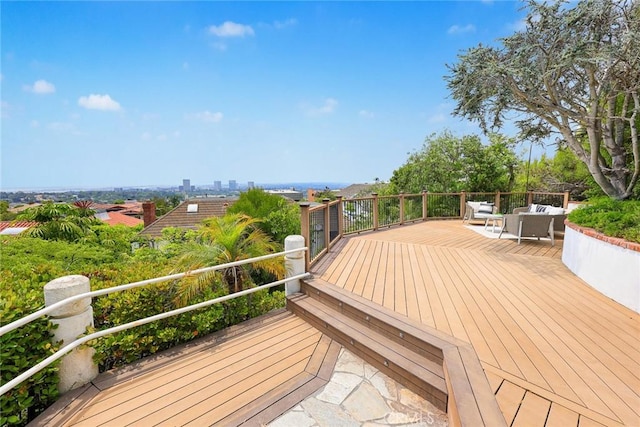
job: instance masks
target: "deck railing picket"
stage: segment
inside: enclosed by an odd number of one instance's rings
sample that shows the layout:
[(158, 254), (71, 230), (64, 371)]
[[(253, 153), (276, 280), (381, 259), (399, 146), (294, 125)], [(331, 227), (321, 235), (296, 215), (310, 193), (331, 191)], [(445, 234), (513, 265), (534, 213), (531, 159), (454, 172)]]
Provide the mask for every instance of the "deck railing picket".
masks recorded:
[(494, 203), (498, 213), (505, 214), (513, 212), (515, 208), (527, 206), (533, 203), (548, 204), (568, 208), (569, 193), (515, 192), (471, 192), (449, 193), (431, 193), (425, 190), (418, 194), (405, 194), (381, 196), (375, 193), (368, 197), (345, 199), (341, 197), (331, 202), (325, 199), (322, 204), (312, 207), (306, 202), (301, 203), (301, 233), (310, 249), (308, 253), (308, 268), (323, 255), (329, 251), (330, 247), (345, 235), (378, 230), (383, 227), (400, 226), (408, 222), (433, 219), (462, 219), (467, 201), (474, 201)]

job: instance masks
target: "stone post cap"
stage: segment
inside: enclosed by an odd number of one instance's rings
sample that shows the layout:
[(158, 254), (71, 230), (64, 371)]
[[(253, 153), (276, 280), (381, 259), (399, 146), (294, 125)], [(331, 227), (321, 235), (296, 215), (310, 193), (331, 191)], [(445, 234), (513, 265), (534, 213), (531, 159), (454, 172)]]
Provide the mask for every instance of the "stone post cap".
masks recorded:
[[(81, 275), (71, 275), (58, 278), (51, 281), (44, 286), (45, 305), (50, 306), (58, 302), (70, 297), (91, 291), (89, 278)], [(50, 315), (53, 317), (67, 317), (84, 312), (91, 305), (91, 298), (84, 298), (68, 304), (53, 311)]]

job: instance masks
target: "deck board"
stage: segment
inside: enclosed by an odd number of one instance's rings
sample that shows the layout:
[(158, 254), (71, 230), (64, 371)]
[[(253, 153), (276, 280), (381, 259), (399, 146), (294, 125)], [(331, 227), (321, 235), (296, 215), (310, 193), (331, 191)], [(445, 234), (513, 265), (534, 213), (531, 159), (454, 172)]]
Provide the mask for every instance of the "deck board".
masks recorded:
[[(428, 221), (348, 237), (339, 254), (335, 255), (331, 277), (315, 272), (320, 278), (441, 331), (472, 344), (486, 371), (508, 423), (537, 426), (567, 423), (577, 425), (596, 423), (604, 425), (640, 425), (640, 316), (596, 291), (574, 275), (561, 263), (563, 236), (557, 234), (555, 247), (546, 239), (526, 239), (519, 245), (513, 239), (492, 239), (470, 230), (459, 221)], [(345, 258), (369, 259), (371, 264), (368, 270), (363, 266), (346, 274), (337, 270), (349, 266)]]
[(76, 399), (66, 403), (60, 402), (66, 409), (40, 419), (34, 425), (58, 426), (141, 425), (211, 425), (223, 419), (241, 421), (253, 417), (266, 410), (275, 417), (326, 383), (337, 358), (339, 348), (327, 337), (306, 322), (289, 312), (269, 315), (274, 321), (258, 322), (224, 339), (215, 334), (210, 338), (201, 338), (201, 344), (190, 345), (136, 363), (123, 370), (101, 375), (95, 382), (101, 386), (92, 385)]
[[(487, 379), (508, 425), (545, 426), (640, 426), (640, 316), (592, 289), (569, 271), (561, 262), (563, 240), (561, 234), (553, 247), (548, 240), (525, 240), (519, 245), (513, 239), (489, 239), (465, 227), (460, 220), (422, 222), (349, 236), (338, 241), (312, 268), (313, 274), (350, 292), (473, 345)], [(166, 352), (162, 357), (153, 357), (116, 371), (102, 374), (90, 385), (73, 394), (75, 400), (57, 402), (52, 411), (33, 425), (61, 426), (72, 425), (241, 425), (263, 425), (325, 383), (330, 377), (340, 346), (297, 316), (283, 311), (253, 323), (249, 322), (203, 341)]]

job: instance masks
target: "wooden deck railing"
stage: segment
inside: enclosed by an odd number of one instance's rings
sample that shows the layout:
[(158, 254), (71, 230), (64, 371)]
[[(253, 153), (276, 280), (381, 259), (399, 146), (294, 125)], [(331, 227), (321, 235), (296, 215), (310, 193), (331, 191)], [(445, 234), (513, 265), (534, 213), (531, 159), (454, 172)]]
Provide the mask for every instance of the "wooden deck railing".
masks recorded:
[(494, 203), (499, 213), (511, 213), (516, 208), (535, 204), (546, 204), (567, 208), (569, 201), (569, 192), (560, 193), (526, 192), (494, 192), (429, 193), (425, 191), (419, 194), (403, 194), (388, 196), (380, 196), (376, 193), (369, 197), (346, 199), (340, 197), (336, 200), (324, 199), (322, 203), (313, 206), (308, 202), (301, 203), (301, 233), (309, 250), (306, 254), (306, 263), (307, 269), (324, 254), (344, 235), (376, 230), (382, 228), (431, 219), (455, 219), (463, 217), (466, 201), (484, 201)]

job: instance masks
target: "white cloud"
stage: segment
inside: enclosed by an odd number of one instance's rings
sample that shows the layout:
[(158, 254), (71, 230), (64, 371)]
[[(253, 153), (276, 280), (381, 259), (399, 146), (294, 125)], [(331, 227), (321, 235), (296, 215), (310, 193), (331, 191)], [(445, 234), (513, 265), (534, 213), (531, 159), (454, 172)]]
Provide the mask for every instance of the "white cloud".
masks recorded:
[(222, 51), (222, 52), (227, 50), (227, 46), (225, 43), (221, 42), (216, 42), (211, 44), (211, 47), (215, 49), (215, 50)]
[(273, 26), (277, 29), (282, 29), (293, 26), (297, 25), (298, 21), (294, 18), (290, 18), (284, 21), (274, 21)]
[(221, 25), (218, 26), (212, 25), (208, 28), (208, 32), (213, 35), (220, 37), (235, 37), (254, 36), (254, 31), (251, 26), (235, 23), (230, 21), (226, 21)]
[(366, 118), (372, 118), (375, 116), (374, 113), (366, 110), (362, 110), (357, 114), (361, 117)]
[(306, 111), (307, 115), (313, 116), (324, 115), (333, 113), (338, 105), (338, 101), (333, 98), (327, 98), (322, 106), (318, 107), (307, 106), (303, 107)]
[(447, 32), (449, 34), (462, 34), (466, 33), (475, 32), (476, 29), (474, 25), (470, 24), (469, 24), (465, 26), (454, 25), (449, 28)]
[(430, 123), (440, 123), (445, 122), (447, 118), (446, 118), (445, 114), (441, 113), (437, 113), (429, 117), (427, 120)]
[(209, 123), (216, 123), (220, 122), (223, 118), (223, 114), (220, 112), (215, 112), (213, 113), (207, 110), (206, 111), (195, 113), (192, 117), (198, 120)]
[(52, 122), (47, 125), (48, 129), (53, 131), (60, 132), (69, 132), (77, 135), (78, 133), (74, 124), (70, 123), (60, 122)]
[(109, 95), (104, 95), (92, 94), (87, 97), (83, 96), (78, 99), (78, 105), (88, 109), (100, 110), (105, 111), (119, 111), (121, 108), (120, 104), (116, 101), (112, 99)]
[(49, 94), (55, 92), (55, 86), (51, 83), (44, 80), (38, 80), (32, 85), (24, 85), (23, 88), (25, 91), (30, 92), (37, 94)]
[(526, 20), (525, 19), (521, 19), (521, 20), (511, 23), (507, 24), (507, 29), (510, 31), (522, 31), (526, 30), (527, 24)]

